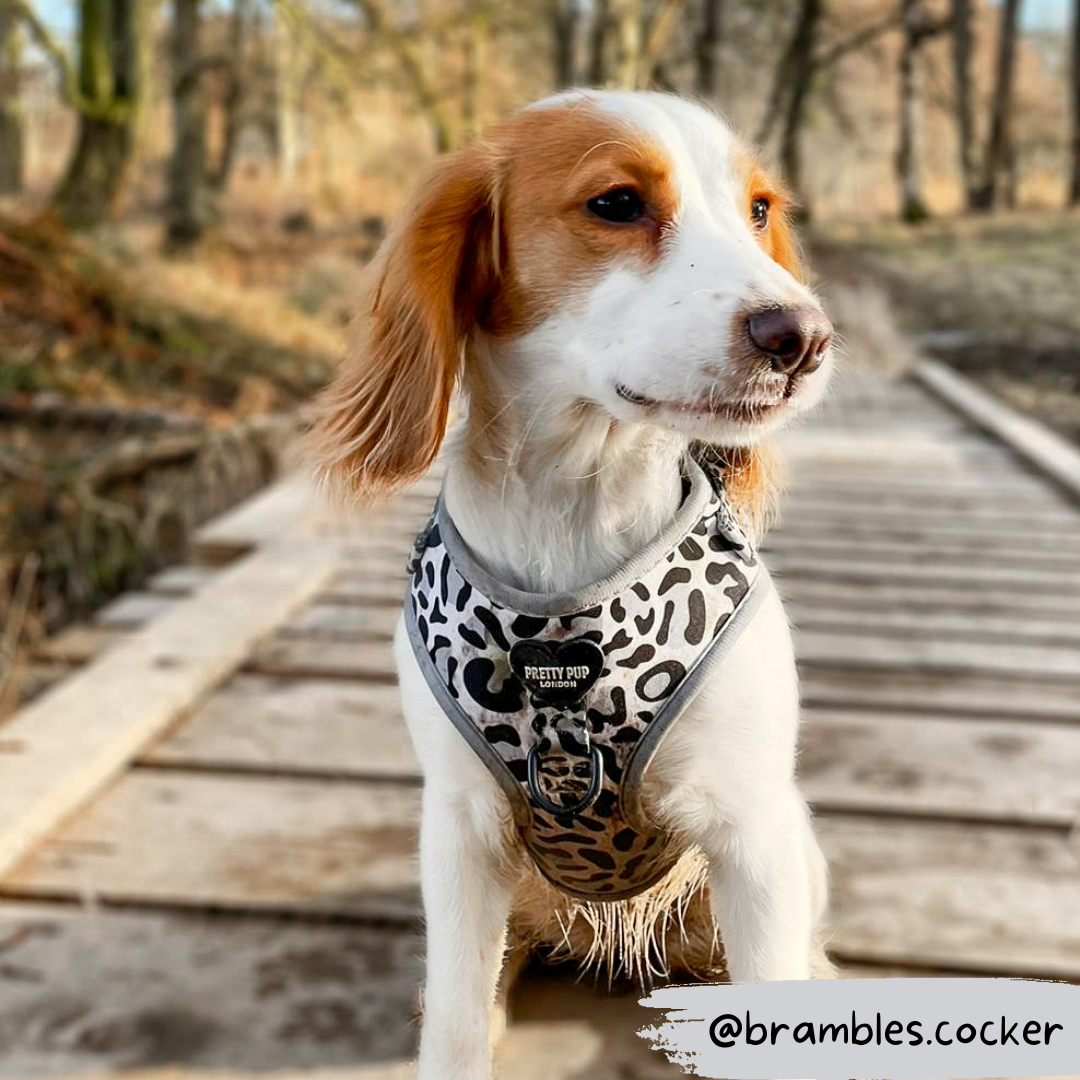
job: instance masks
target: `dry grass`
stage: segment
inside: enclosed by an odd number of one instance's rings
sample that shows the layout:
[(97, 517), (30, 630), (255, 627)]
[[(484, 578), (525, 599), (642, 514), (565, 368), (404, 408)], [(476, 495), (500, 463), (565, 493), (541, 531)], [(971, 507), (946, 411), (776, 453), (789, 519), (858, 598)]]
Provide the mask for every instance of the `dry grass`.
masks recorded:
[(819, 228), (814, 244), (815, 264), (833, 288), (856, 288), (873, 281), (883, 289), (902, 332), (913, 337), (917, 346), (954, 364), (1021, 409), (1033, 413), (1072, 438), (1080, 440), (1080, 264), (1080, 214), (1057, 212), (937, 220), (915, 228), (886, 223), (872, 226)]

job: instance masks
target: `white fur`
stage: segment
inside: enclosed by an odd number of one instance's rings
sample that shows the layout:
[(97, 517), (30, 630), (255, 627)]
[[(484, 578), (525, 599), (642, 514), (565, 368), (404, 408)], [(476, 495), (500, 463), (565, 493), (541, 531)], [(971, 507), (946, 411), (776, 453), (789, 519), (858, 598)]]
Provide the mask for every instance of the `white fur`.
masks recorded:
[[(588, 99), (656, 138), (674, 163), (682, 207), (659, 264), (647, 271), (618, 264), (534, 331), (510, 343), (474, 340), (470, 359), (503, 402), (499, 422), (511, 435), (512, 453), (493, 470), (474, 470), (455, 441), (447, 449), (446, 505), (464, 538), (492, 572), (518, 587), (549, 591), (575, 588), (609, 573), (660, 531), (679, 505), (678, 461), (692, 437), (727, 444), (753, 442), (781, 420), (754, 425), (672, 407), (647, 414), (614, 393), (619, 382), (648, 397), (687, 404), (738, 392), (724, 358), (732, 320), (750, 301), (816, 303), (810, 292), (761, 251), (743, 214), (732, 167), (733, 137), (720, 120), (698, 107), (663, 95), (603, 94)], [(663, 743), (648, 773), (648, 797), (655, 816), (699, 845), (709, 861), (714, 908), (733, 980), (808, 979), (812, 934), (824, 907), (825, 870), (794, 775), (798, 698), (791, 635), (776, 596), (770, 598)], [(401, 630), (395, 646), (405, 714), (425, 778), (420, 852), (428, 938), (428, 967), (419, 1073), (421, 1080), (488, 1080), (491, 1075), (490, 1025), (511, 900), (515, 853), (506, 848), (508, 806), (494, 780), (433, 699)], [(784, 417), (817, 401), (824, 386), (828, 364), (798, 385)]]

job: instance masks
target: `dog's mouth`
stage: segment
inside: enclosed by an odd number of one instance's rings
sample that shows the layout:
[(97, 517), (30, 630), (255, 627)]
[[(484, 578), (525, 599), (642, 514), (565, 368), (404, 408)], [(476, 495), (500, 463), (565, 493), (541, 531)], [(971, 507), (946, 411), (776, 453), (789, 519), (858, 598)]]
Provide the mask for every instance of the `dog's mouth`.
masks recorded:
[(668, 411), (697, 416), (708, 416), (724, 420), (751, 423), (763, 421), (783, 409), (788, 403), (795, 389), (794, 380), (789, 380), (779, 395), (764, 399), (760, 398), (731, 401), (711, 396), (691, 402), (656, 399), (639, 393), (621, 383), (615, 383), (615, 393), (623, 400), (642, 409), (647, 413)]

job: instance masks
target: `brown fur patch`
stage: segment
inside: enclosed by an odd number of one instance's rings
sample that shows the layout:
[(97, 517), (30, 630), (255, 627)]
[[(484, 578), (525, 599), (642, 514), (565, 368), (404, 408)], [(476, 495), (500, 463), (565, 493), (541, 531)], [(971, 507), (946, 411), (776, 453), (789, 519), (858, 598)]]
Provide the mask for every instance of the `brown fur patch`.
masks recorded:
[[(439, 162), (379, 252), (366, 277), (365, 302), (354, 325), (348, 359), (324, 398), (312, 441), (321, 476), (365, 497), (383, 493), (416, 479), (429, 468), (444, 437), (451, 393), (459, 375), (467, 336), (478, 327), (496, 336), (521, 335), (589, 284), (614, 258), (653, 262), (661, 251), (665, 229), (678, 209), (668, 161), (662, 151), (625, 124), (578, 104), (525, 112), (493, 130), (487, 137)], [(647, 212), (637, 221), (622, 226), (604, 222), (587, 210), (588, 200), (620, 187), (633, 187), (645, 201)]]
[(736, 156), (735, 167), (742, 175), (743, 200), (746, 214), (749, 220), (753, 202), (759, 198), (768, 199), (770, 206), (767, 224), (758, 233), (759, 242), (772, 258), (782, 266), (799, 282), (805, 280), (801, 253), (791, 221), (792, 197), (782, 183), (768, 172), (754, 156), (744, 151)]

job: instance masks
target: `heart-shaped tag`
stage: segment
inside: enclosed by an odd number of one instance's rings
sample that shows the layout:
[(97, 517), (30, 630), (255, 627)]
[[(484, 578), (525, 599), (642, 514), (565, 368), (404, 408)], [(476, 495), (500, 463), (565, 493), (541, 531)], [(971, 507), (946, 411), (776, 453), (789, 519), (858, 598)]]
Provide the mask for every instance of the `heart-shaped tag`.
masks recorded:
[(595, 684), (603, 669), (604, 657), (600, 648), (588, 638), (581, 637), (556, 643), (530, 639), (517, 642), (511, 648), (509, 658), (512, 671), (537, 699), (560, 708), (576, 705)]

